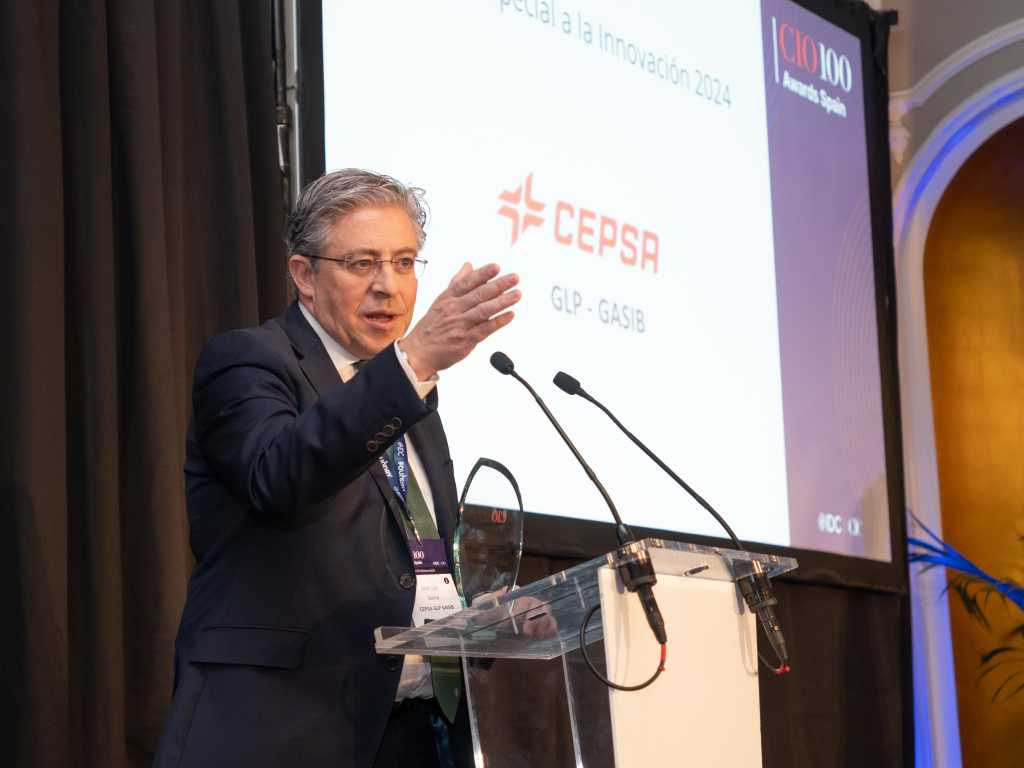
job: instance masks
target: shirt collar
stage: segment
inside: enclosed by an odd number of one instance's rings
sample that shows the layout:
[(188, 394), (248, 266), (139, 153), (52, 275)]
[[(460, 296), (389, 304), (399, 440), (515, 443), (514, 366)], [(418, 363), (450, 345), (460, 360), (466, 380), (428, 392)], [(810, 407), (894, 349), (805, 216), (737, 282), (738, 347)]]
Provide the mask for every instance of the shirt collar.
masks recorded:
[(303, 316), (310, 325), (327, 351), (329, 357), (340, 375), (345, 379), (344, 371), (355, 363), (359, 362), (360, 358), (348, 351), (326, 332), (308, 309), (299, 301), (299, 308)]

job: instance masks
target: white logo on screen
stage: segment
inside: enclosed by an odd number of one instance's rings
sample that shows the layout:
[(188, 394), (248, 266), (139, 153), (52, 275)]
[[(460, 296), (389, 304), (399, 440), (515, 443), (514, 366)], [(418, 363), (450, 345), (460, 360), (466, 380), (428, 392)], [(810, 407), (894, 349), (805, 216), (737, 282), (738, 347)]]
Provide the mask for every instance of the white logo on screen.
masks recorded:
[(817, 77), (824, 83), (842, 88), (847, 94), (851, 91), (853, 84), (852, 67), (849, 57), (804, 33), (796, 26), (787, 22), (778, 23), (777, 18), (772, 16), (774, 70), (775, 82), (780, 83), (780, 55), (783, 62), (813, 77)]

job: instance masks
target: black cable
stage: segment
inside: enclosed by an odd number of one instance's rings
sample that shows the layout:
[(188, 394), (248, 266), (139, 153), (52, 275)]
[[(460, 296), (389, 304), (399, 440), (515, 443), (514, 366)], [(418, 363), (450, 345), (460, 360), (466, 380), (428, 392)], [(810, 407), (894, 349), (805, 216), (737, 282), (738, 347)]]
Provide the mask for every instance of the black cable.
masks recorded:
[(600, 607), (599, 602), (590, 609), (581, 625), (579, 637), (580, 641), (580, 650), (591, 673), (599, 680), (608, 687), (616, 690), (628, 692), (640, 690), (649, 686), (658, 678), (665, 668), (666, 644), (661, 644), (661, 657), (658, 668), (650, 678), (642, 683), (631, 686), (617, 684), (605, 677), (595, 666), (591, 660), (586, 649), (585, 635), (588, 626), (593, 616)]
[(779, 675), (787, 674), (790, 670), (789, 665), (784, 663), (780, 660), (779, 666), (773, 666), (764, 656), (759, 650), (757, 653), (760, 662), (774, 674)]

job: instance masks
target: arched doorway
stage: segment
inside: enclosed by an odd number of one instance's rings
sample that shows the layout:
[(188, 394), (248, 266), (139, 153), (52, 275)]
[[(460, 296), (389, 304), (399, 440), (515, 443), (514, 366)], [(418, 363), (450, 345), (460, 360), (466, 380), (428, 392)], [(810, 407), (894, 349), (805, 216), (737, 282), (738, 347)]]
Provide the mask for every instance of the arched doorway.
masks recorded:
[[(992, 136), (969, 157), (946, 188), (932, 217), (924, 250), (923, 275), (936, 453), (944, 538), (988, 572), (1021, 580), (1024, 575), (1024, 512), (1024, 119), (1018, 119)], [(955, 596), (950, 605), (962, 753), (965, 765), (1019, 766), (1024, 746), (1024, 636), (1010, 637), (1010, 629), (1024, 624), (1024, 612), (992, 599), (986, 613), (992, 629), (971, 618)], [(1016, 645), (1021, 652), (1003, 654), (1006, 663), (979, 681), (981, 655), (995, 648)]]
[[(896, 266), (901, 415), (908, 510), (927, 524), (941, 530), (938, 469), (936, 460), (924, 293), (923, 262), (926, 239), (939, 199), (962, 165), (989, 138), (1024, 115), (1024, 68), (1009, 72), (976, 91), (936, 126), (911, 158), (894, 191), (893, 217)], [(954, 766), (962, 764), (948, 605), (945, 595), (946, 580), (942, 570), (911, 570), (911, 596), (914, 644), (914, 704), (916, 764), (924, 766)]]

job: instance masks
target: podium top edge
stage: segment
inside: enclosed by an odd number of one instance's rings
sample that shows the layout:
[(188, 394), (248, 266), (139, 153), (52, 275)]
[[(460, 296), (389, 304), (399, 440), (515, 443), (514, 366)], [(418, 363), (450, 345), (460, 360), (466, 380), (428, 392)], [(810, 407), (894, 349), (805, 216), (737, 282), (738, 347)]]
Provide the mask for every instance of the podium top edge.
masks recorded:
[(664, 539), (650, 537), (621, 547), (614, 552), (630, 553), (645, 550), (661, 550), (694, 554), (704, 554), (726, 559), (732, 562), (759, 562), (763, 565), (773, 565), (773, 576), (796, 569), (799, 565), (795, 558), (752, 551), (718, 547), (712, 547)]
[(659, 575), (718, 580), (735, 581), (758, 571), (771, 578), (796, 569), (798, 564), (795, 558), (770, 554), (699, 545), (651, 537), (629, 543), (598, 557), (509, 592), (498, 595), (493, 594), (477, 597), (472, 604), (476, 608), (496, 607), (514, 600), (517, 596), (540, 595), (557, 585), (584, 580), (596, 580), (596, 571), (603, 567), (618, 567), (644, 559), (650, 559)]

